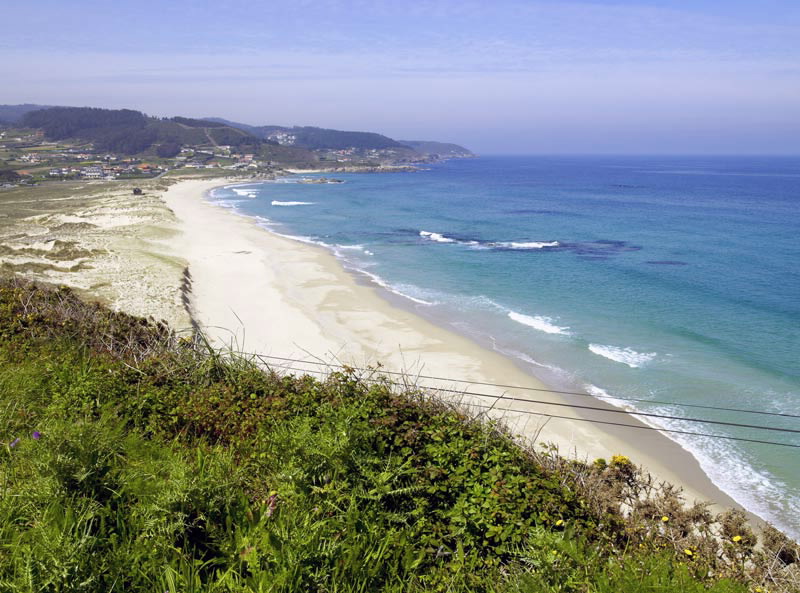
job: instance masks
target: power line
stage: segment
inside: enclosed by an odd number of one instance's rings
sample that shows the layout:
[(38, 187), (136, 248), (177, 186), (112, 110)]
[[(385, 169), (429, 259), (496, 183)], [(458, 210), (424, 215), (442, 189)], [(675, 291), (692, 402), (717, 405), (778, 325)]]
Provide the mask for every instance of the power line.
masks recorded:
[[(706, 409), (718, 411), (725, 411), (781, 417), (796, 418), (800, 419), (800, 415), (795, 414), (736, 408), (653, 400), (606, 395), (594, 395), (586, 393), (525, 386), (500, 384), (495, 383), (448, 378), (426, 375), (414, 375), (419, 378), (466, 384), (496, 387), (526, 391), (531, 391), (600, 399), (611, 399), (652, 404), (659, 404), (690, 408)], [(251, 353), (246, 353), (254, 356), (291, 362), (298, 362), (304, 364), (341, 368), (349, 368), (360, 371), (378, 371), (378, 369), (364, 369), (347, 365), (333, 364), (317, 361), (303, 360)], [(405, 373), (380, 369), (380, 373), (388, 375), (406, 376)]]
[[(527, 414), (551, 418), (623, 427), (644, 430), (651, 430), (660, 432), (727, 440), (796, 448), (800, 448), (800, 445), (788, 443), (741, 437), (730, 436), (673, 429), (652, 427), (644, 424), (638, 425), (588, 418), (582, 418), (551, 414), (544, 412), (511, 408), (499, 408), (494, 405), (485, 405), (469, 402), (463, 405), (486, 409)], [(560, 405), (569, 406), (569, 404), (559, 404), (519, 398), (507, 398), (490, 394), (444, 389), (423, 385), (422, 388), (448, 392), (461, 395), (471, 395), (499, 400), (504, 399), (544, 405)], [(313, 370), (277, 365), (287, 370), (324, 375), (326, 371), (318, 370)], [(643, 415), (637, 412), (627, 412), (623, 410), (609, 410), (580, 406), (600, 412), (610, 412), (627, 413), (633, 415)], [(380, 379), (370, 379), (361, 377), (362, 381), (380, 382)], [(389, 383), (397, 386), (404, 386), (404, 384), (393, 381)], [(292, 359), (286, 359), (302, 363), (311, 362)], [(679, 417), (673, 417), (678, 420), (687, 420)], [(702, 422), (715, 422), (711, 421), (696, 420)], [(340, 367), (343, 365), (331, 365), (330, 366)], [(770, 427), (755, 427), (770, 429)]]

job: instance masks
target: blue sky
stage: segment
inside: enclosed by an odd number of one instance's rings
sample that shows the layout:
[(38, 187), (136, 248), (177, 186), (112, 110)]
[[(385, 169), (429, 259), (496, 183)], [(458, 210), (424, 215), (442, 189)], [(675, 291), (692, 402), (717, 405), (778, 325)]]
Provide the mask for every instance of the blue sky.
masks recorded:
[(800, 153), (800, 2), (784, 0), (700, 0), (690, 1), (627, 0), (495, 2), (449, 1), (302, 1), (131, 2), (49, 1), (3, 3), (4, 31), (0, 38), (0, 104), (25, 102), (136, 108), (153, 115), (219, 116), (254, 124), (310, 125), (381, 132), (396, 138), (449, 140), (485, 153)]

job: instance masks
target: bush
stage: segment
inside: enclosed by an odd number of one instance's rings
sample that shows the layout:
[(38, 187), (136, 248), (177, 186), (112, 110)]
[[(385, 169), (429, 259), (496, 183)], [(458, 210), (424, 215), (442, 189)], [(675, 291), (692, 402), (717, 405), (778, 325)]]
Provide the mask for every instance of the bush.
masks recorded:
[(13, 280), (0, 283), (0, 551), (0, 590), (91, 591), (431, 591), (747, 591), (747, 585), (797, 592), (790, 568), (798, 558), (795, 545), (772, 529), (760, 551), (742, 516), (730, 512), (715, 522), (704, 507), (684, 508), (675, 489), (656, 487), (625, 457), (588, 465), (520, 448), (496, 425), (472, 417), (424, 393), (396, 391), (387, 379), (358, 377), (346, 370), (319, 380), (264, 371), (251, 360), (207, 350), (201, 340), (177, 339), (163, 324), (138, 319), (80, 301), (67, 289), (53, 289)]

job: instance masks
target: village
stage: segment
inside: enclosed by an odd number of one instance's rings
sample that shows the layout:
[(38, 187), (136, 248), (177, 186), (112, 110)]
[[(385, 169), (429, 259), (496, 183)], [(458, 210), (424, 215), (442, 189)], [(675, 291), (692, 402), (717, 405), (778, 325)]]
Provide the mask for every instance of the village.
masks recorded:
[(266, 170), (273, 166), (272, 161), (260, 159), (253, 153), (238, 152), (235, 147), (223, 145), (213, 146), (184, 146), (176, 156), (168, 158), (151, 155), (129, 156), (97, 151), (89, 144), (72, 144), (67, 141), (55, 142), (47, 141), (40, 130), (0, 130), (0, 186), (10, 186), (58, 180), (111, 180), (155, 177), (176, 169), (225, 169), (235, 171), (253, 171)]
[[(242, 151), (234, 146), (218, 144), (182, 145), (175, 156), (159, 156), (157, 150), (133, 156), (97, 150), (91, 143), (65, 140), (49, 142), (40, 130), (8, 128), (0, 131), (0, 188), (68, 180), (98, 180), (107, 181), (152, 178), (179, 170), (185, 174), (194, 171), (199, 175), (213, 174), (213, 170), (225, 170), (254, 174), (267, 173), (286, 163), (270, 159), (268, 149), (259, 153)], [(291, 165), (303, 167), (324, 165), (328, 167), (372, 167), (409, 161), (408, 150), (391, 148), (371, 149), (350, 147), (336, 150), (314, 150), (304, 161)], [(294, 138), (289, 135), (280, 135), (270, 140), (283, 146), (292, 146)]]

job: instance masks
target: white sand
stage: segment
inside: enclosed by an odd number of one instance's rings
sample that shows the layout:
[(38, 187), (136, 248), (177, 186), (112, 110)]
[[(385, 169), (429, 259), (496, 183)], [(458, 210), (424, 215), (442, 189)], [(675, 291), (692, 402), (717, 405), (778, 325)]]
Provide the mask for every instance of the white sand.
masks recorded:
[[(180, 233), (168, 240), (170, 253), (187, 261), (193, 282), (192, 304), (194, 316), (215, 343), (243, 351), (311, 361), (340, 362), (360, 367), (380, 362), (386, 370), (405, 371), (412, 377), (420, 374), (479, 382), (547, 388), (508, 359), (391, 304), (381, 296), (379, 287), (359, 284), (327, 250), (277, 236), (263, 229), (253, 221), (204, 200), (204, 193), (221, 183), (217, 180), (190, 180), (171, 186), (163, 196), (177, 217)], [(658, 478), (683, 486), (688, 500), (711, 500), (727, 507), (738, 506), (710, 482), (690, 454), (656, 431), (608, 427), (578, 420), (548, 419), (541, 416), (502, 410), (507, 407), (581, 419), (581, 412), (572, 408), (465, 396), (465, 400), (486, 404), (496, 403), (491, 415), (504, 418), (515, 432), (540, 442), (555, 443), (561, 453), (590, 460), (624, 453)], [(560, 403), (568, 400), (546, 392), (505, 389), (426, 379), (421, 384), (471, 391)], [(624, 414), (587, 412), (592, 418), (641, 425), (633, 418)], [(572, 402), (615, 409), (594, 399), (574, 397)]]

